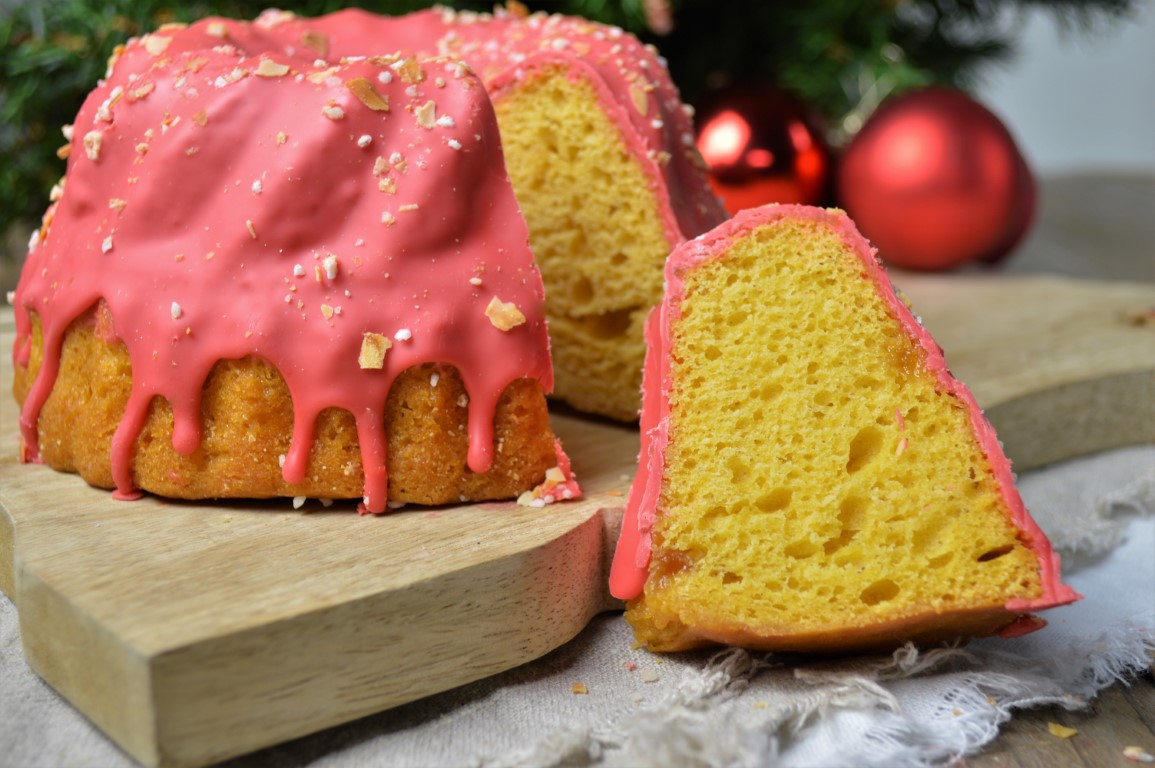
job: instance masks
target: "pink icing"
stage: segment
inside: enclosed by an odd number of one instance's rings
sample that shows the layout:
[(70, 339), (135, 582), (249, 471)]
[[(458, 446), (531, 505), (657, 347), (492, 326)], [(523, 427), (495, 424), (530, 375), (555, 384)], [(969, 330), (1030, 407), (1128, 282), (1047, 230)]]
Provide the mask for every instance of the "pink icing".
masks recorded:
[[(722, 257), (734, 241), (753, 229), (784, 219), (814, 220), (832, 227), (861, 260), (865, 278), (871, 280), (895, 318), (925, 353), (924, 365), (934, 374), (941, 390), (959, 399), (967, 407), (972, 428), (989, 460), (1014, 525), (1022, 532), (1023, 541), (1037, 555), (1043, 591), (1039, 598), (1010, 600), (1005, 607), (1009, 612), (1022, 613), (1067, 604), (1081, 597), (1060, 581), (1058, 557), (1046, 537), (1028, 513), (1014, 484), (1009, 462), (995, 434), (969, 389), (950, 373), (940, 347), (898, 296), (872, 248), (844, 213), (797, 205), (773, 205), (744, 211), (703, 236), (682, 245), (671, 254), (666, 265), (666, 292), (661, 305), (652, 312), (646, 327), (647, 356), (643, 387), (643, 411), (639, 468), (629, 494), (620, 538), (611, 571), (611, 593), (620, 599), (633, 599), (643, 591), (651, 555), (650, 535), (657, 511), (668, 433), (672, 341), (671, 330), (678, 317), (684, 292), (684, 275), (702, 262)], [(1019, 623), (1015, 629), (1022, 631), (1039, 624)]]
[[(292, 396), (296, 424), (282, 474), (287, 483), (303, 480), (316, 416), (327, 407), (345, 408), (355, 417), (365, 471), (365, 506), (376, 513), (385, 510), (387, 486), (383, 408), (390, 385), (403, 369), (433, 361), (457, 366), (469, 395), (469, 467), (483, 473), (493, 461), (493, 411), (504, 388), (518, 378), (531, 377), (552, 388), (541, 279), (528, 246), (528, 234), (504, 169), (496, 123), (481, 82), (455, 60), (426, 60), (421, 82), (414, 82), (417, 70), (389, 59), (364, 59), (325, 66), (312, 50), (279, 51), (259, 26), (207, 21), (186, 29), (167, 29), (130, 43), (82, 108), (73, 126), (66, 186), (47, 214), (26, 262), (15, 297), (17, 328), (14, 359), (27, 362), (31, 311), (40, 315), (45, 341), (44, 361), (20, 414), (24, 460), (37, 460), (37, 420), (57, 375), (62, 338), (69, 324), (103, 299), (133, 364), (133, 384), (125, 415), (113, 438), (111, 463), (119, 497), (133, 496), (131, 453), (153, 397), (165, 397), (174, 407), (174, 450), (187, 455), (199, 445), (201, 388), (215, 361), (255, 355), (279, 369)], [(361, 368), (358, 357), (366, 334), (381, 334), (393, 342), (380, 369)], [(525, 321), (502, 331), (485, 312), (494, 298), (515, 305)], [(377, 99), (358, 97), (352, 83), (368, 84), (388, 105), (388, 112), (370, 108)]]

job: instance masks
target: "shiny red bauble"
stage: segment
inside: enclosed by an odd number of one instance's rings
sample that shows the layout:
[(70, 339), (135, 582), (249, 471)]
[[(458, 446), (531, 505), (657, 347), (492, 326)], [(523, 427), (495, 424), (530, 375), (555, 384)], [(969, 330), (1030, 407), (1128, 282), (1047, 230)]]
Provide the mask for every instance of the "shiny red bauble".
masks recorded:
[(995, 262), (1005, 257), (1026, 233), (1033, 218), (1036, 201), (1034, 178), (1008, 130), (994, 114), (969, 96), (957, 91), (936, 87), (910, 92), (887, 101), (875, 112), (846, 148), (837, 175), (837, 199), (864, 235), (874, 243), (886, 264), (918, 270), (947, 270), (972, 261)]
[(724, 88), (709, 95), (700, 103), (696, 116), (697, 146), (709, 170), (710, 183), (730, 213), (772, 202), (818, 204), (825, 202), (831, 170), (830, 152), (814, 122), (801, 102), (772, 86)]

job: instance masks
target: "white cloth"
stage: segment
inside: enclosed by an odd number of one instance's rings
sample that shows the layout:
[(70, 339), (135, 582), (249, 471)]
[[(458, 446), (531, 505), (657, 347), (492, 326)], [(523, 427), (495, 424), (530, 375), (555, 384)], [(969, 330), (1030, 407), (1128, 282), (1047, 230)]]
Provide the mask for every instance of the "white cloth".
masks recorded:
[[(618, 613), (598, 617), (577, 639), (547, 656), (510, 672), (233, 761), (233, 768), (407, 766), (870, 766), (933, 765), (978, 752), (1018, 708), (1052, 704), (1081, 708), (1103, 688), (1145, 669), (1155, 648), (1155, 446), (1116, 450), (1025, 475), (1019, 485), (1030, 510), (1064, 555), (1064, 579), (1087, 599), (1047, 613), (1048, 628), (1014, 640), (984, 639), (959, 647), (814, 662), (732, 649), (661, 657), (631, 648), (632, 634)], [(26, 668), (20, 648), (16, 615), (10, 601), (0, 601), (0, 763), (32, 768), (66, 766), (130, 766), (132, 762)], [(574, 683), (589, 691), (575, 694)]]

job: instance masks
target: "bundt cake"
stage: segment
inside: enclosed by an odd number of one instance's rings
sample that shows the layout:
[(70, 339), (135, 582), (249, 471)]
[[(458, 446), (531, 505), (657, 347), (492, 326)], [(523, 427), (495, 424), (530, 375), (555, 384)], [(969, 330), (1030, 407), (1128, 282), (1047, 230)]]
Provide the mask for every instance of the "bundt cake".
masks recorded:
[(1029, 612), (1069, 603), (1079, 597), (1059, 581), (1058, 558), (1022, 504), (1000, 445), (968, 389), (949, 373), (940, 350), (895, 293), (869, 246), (843, 213), (799, 206), (770, 206), (748, 211), (673, 252), (666, 266), (667, 292), (648, 322), (641, 456), (613, 566), (611, 592), (629, 601), (626, 616), (641, 643), (656, 651), (674, 651), (717, 642), (778, 651), (819, 652), (874, 649), (915, 641), (1027, 631), (1037, 625)]
[(305, 36), (292, 46), (272, 44), (261, 26), (208, 21), (185, 28), (166, 28), (131, 42), (113, 59), (106, 78), (89, 96), (70, 131), (67, 172), (34, 239), (14, 297), (18, 332), (14, 352), (24, 460), (39, 460), (129, 497), (141, 489), (177, 498), (301, 496), (363, 499), (364, 509), (380, 513), (391, 502), (437, 503), (515, 497), (535, 489), (535, 501), (578, 494), (549, 425), (544, 393), (553, 386), (541, 279), (503, 162), (495, 117), (481, 81), (460, 60), (395, 54), (336, 59), (319, 38)]
[(322, 55), (372, 55), (390, 43), (430, 54), (462, 56), (483, 79), (495, 106), (510, 176), (530, 230), (532, 246), (545, 283), (557, 397), (582, 410), (628, 421), (637, 420), (644, 353), (643, 328), (646, 312), (661, 299), (662, 264), (673, 247), (721, 222), (726, 216), (709, 187), (695, 144), (691, 118), (657, 53), (621, 30), (572, 17), (499, 11), (490, 15), (438, 9), (391, 18), (351, 9), (312, 19), (270, 12), (251, 25), (230, 24), (227, 29), (239, 36), (259, 32), (290, 47), (311, 46)]

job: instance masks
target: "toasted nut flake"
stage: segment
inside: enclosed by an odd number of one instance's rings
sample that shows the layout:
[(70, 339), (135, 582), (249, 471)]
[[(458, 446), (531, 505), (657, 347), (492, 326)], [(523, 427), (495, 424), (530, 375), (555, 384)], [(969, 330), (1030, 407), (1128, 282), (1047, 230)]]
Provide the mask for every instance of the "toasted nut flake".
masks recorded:
[(364, 333), (358, 361), (359, 365), (362, 369), (383, 369), (386, 354), (393, 344), (387, 337), (382, 334), (371, 332)]
[(277, 133), (275, 141), (277, 145), (282, 145), (286, 143), (287, 139), (287, 134), (282, 131)]
[(425, 73), (416, 59), (412, 57), (408, 57), (399, 60), (391, 65), (392, 69), (396, 71), (404, 83), (413, 84), (423, 82), (425, 78)]
[(419, 205), (415, 203), (411, 203), (400, 206), (398, 209), (399, 212), (414, 212), (419, 210)]
[(118, 212), (122, 212), (127, 205), (127, 201), (117, 198), (110, 198), (109, 205), (110, 209), (114, 210)]
[(327, 320), (331, 319), (334, 313), (334, 308), (327, 304), (321, 304), (320, 309), (323, 316)]
[(206, 110), (202, 109), (192, 116), (192, 120), (195, 125), (202, 127), (207, 124), (207, 114)]
[(288, 74), (290, 70), (289, 65), (266, 58), (262, 58), (254, 72), (257, 76), (270, 78), (277, 77), (281, 77)]
[(429, 130), (435, 127), (436, 123), (436, 103), (430, 100), (415, 109), (414, 114), (418, 125), (423, 128)]
[(147, 35), (143, 42), (145, 48), (149, 54), (155, 57), (162, 55), (167, 49), (172, 41), (171, 37), (155, 35)]
[(391, 178), (387, 177), (381, 179), (378, 184), (379, 191), (392, 195), (396, 193), (396, 181)]
[(337, 256), (333, 254), (328, 254), (322, 261), (322, 265), (326, 278), (333, 281), (337, 276), (339, 264)]
[(246, 220), (245, 224), (248, 231), (253, 240), (257, 239), (257, 235), (254, 224), (252, 220)]
[(155, 90), (155, 83), (151, 82), (147, 82), (127, 93), (127, 100), (130, 102), (134, 102), (144, 98)]
[(373, 170), (373, 174), (376, 176), (381, 176), (388, 172), (390, 168), (389, 162), (383, 157), (378, 156), (375, 160)]
[(322, 84), (331, 76), (336, 72), (337, 67), (330, 67), (328, 68), (316, 70), (307, 74), (306, 79), (315, 84)]
[(1155, 763), (1155, 756), (1138, 746), (1127, 746), (1122, 751), (1123, 756), (1129, 760), (1147, 764)]
[(59, 159), (67, 159), (71, 152), (71, 146), (67, 144), (57, 149), (56, 154)]
[(329, 47), (329, 42), (326, 35), (316, 30), (306, 30), (301, 37), (301, 44), (324, 57), (328, 55)]
[(322, 113), (328, 118), (335, 121), (343, 120), (346, 114), (341, 106), (331, 103), (322, 108)]
[(208, 35), (220, 38), (224, 38), (228, 36), (228, 30), (223, 22), (215, 21), (207, 24), (205, 30)]
[(388, 98), (376, 91), (372, 83), (364, 77), (358, 77), (345, 82), (346, 86), (365, 106), (374, 111), (389, 112)]
[(103, 137), (100, 131), (94, 130), (85, 134), (83, 138), (83, 142), (88, 159), (95, 161), (99, 159)]
[(631, 98), (635, 107), (640, 114), (645, 115), (648, 110), (648, 97), (646, 89), (641, 85), (635, 82), (629, 88)]
[(485, 310), (485, 314), (493, 326), (504, 332), (525, 323), (526, 319), (524, 315), (514, 303), (501, 301), (498, 297), (494, 295)]

